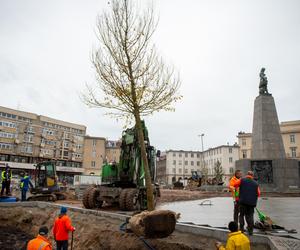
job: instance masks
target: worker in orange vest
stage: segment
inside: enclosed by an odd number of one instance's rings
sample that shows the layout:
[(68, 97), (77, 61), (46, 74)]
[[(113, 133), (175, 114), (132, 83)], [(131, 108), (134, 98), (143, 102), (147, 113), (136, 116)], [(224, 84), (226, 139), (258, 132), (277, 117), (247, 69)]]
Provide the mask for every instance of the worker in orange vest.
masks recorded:
[(232, 195), (234, 202), (234, 211), (233, 215), (234, 223), (235, 221), (238, 225), (239, 219), (239, 187), (236, 186), (236, 183), (240, 180), (242, 176), (242, 172), (240, 170), (236, 170), (235, 173), (235, 174), (230, 180), (229, 184), (229, 188), (232, 193)]
[(35, 239), (30, 240), (27, 246), (27, 250), (52, 250), (52, 246), (49, 240), (48, 239), (48, 229), (46, 226), (42, 226), (39, 230), (39, 233)]
[(66, 215), (67, 211), (67, 208), (65, 207), (61, 207), (60, 214), (56, 219), (54, 224), (53, 231), (54, 238), (56, 242), (57, 246), (57, 250), (67, 250), (68, 248), (68, 241), (69, 235), (67, 234), (71, 231), (75, 231), (75, 228), (71, 225), (71, 221), (69, 217)]

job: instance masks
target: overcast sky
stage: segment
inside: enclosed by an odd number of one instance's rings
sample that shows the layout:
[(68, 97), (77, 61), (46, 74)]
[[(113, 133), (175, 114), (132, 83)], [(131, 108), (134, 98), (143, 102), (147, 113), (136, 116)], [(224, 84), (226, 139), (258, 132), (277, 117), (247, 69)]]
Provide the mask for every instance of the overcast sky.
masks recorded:
[[(154, 41), (160, 53), (166, 61), (170, 62), (179, 70), (182, 80), (181, 93), (184, 99), (176, 105), (176, 112), (162, 112), (146, 118), (152, 144), (162, 150), (170, 149), (201, 150), (201, 141), (197, 135), (204, 133), (204, 148), (212, 147), (237, 141), (236, 135), (240, 131), (252, 132), (253, 101), (258, 94), (259, 74), (261, 67), (265, 67), (269, 83), (269, 90), (274, 96), (280, 121), (300, 120), (300, 63), (300, 1), (296, 0), (183, 0), (154, 0), (156, 13), (160, 18)], [(108, 1), (96, 0), (77, 1), (73, 0), (0, 0), (0, 105), (44, 115), (71, 122), (86, 125), (88, 135), (119, 139), (124, 124), (104, 115), (105, 111), (100, 109), (89, 109), (79, 100), (79, 92), (83, 90), (85, 83), (93, 83), (95, 74), (90, 61), (91, 49), (97, 47), (95, 32), (96, 16), (108, 7)]]

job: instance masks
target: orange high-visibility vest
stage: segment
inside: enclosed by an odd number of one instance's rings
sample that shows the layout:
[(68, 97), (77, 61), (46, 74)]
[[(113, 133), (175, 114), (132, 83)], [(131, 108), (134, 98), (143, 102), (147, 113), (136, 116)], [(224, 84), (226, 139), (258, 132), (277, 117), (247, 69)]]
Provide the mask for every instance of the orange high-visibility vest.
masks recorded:
[(40, 235), (39, 235), (34, 239), (30, 240), (27, 246), (27, 250), (52, 250), (52, 248), (51, 244), (48, 240), (48, 239)]

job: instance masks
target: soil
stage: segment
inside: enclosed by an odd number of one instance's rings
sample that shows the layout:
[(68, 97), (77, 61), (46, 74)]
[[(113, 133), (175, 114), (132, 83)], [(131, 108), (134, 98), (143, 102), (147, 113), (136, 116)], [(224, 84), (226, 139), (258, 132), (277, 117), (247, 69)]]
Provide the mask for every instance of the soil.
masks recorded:
[(226, 192), (211, 192), (199, 191), (195, 190), (195, 191), (186, 190), (166, 189), (161, 189), (161, 196), (158, 201), (158, 203), (162, 203), (180, 201), (203, 199), (215, 197), (230, 197), (232, 193)]
[(1, 231), (0, 238), (0, 249), (3, 250), (26, 250), (26, 246), (28, 241), (32, 239), (32, 235), (31, 235), (20, 230), (12, 226), (8, 226), (6, 227), (0, 226), (0, 233)]
[[(68, 213), (76, 230), (74, 233), (74, 249), (83, 250), (110, 249), (147, 249), (141, 239), (132, 233), (125, 233), (120, 230), (121, 221), (111, 218), (106, 218), (93, 215), (88, 215), (76, 212), (70, 211)], [(58, 215), (58, 210), (53, 208), (44, 208), (46, 209), (32, 208), (10, 207), (9, 209), (5, 208), (0, 208), (0, 243), (1, 249), (25, 249), (23, 244), (36, 235), (40, 226), (46, 225), (51, 233), (54, 218)], [(196, 236), (192, 234), (186, 234), (175, 232), (170, 236), (163, 239), (148, 239), (146, 240), (153, 248), (166, 250), (193, 249), (214, 249), (214, 244), (215, 240), (208, 238)], [(50, 241), (54, 243), (52, 233), (49, 234)], [(14, 247), (10, 242), (16, 242)], [(4, 248), (7, 244), (11, 248)], [(8, 227), (10, 230), (6, 230)]]

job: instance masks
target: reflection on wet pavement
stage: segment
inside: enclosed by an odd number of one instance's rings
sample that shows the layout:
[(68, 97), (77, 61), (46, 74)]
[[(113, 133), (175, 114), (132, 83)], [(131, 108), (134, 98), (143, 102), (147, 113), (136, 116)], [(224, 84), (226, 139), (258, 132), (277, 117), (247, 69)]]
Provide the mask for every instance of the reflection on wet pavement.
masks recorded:
[[(191, 222), (196, 224), (209, 225), (215, 227), (227, 227), (229, 221), (233, 220), (233, 202), (232, 198), (224, 197), (215, 198), (205, 199), (205, 200), (210, 200), (201, 205), (200, 205), (204, 200), (199, 200), (179, 202), (169, 203), (161, 205), (158, 209), (169, 209), (181, 214), (180, 222)], [(266, 198), (264, 197), (259, 199), (257, 208), (270, 217), (275, 223), (288, 229), (296, 229), (298, 233), (292, 235), (299, 238), (300, 238), (300, 225), (299, 221), (300, 215), (300, 197), (293, 198), (295, 197), (282, 198), (274, 197)], [(258, 219), (256, 212), (254, 217)], [(207, 204), (211, 201), (211, 205)]]

